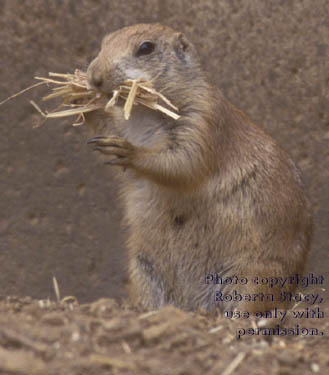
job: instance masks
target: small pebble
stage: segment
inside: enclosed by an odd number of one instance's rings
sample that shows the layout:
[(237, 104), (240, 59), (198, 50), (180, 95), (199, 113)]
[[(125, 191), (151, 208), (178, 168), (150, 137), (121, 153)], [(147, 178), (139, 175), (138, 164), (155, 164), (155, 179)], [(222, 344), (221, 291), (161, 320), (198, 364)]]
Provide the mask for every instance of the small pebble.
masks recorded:
[(318, 364), (314, 363), (311, 364), (311, 369), (313, 373), (318, 373), (320, 372), (320, 368)]

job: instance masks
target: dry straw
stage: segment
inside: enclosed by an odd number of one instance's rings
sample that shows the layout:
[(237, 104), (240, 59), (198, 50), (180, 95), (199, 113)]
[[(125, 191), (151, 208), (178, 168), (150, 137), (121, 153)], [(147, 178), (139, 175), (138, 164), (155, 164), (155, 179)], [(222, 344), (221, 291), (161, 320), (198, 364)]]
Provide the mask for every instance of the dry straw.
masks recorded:
[(30, 89), (42, 84), (49, 84), (53, 86), (50, 93), (42, 98), (43, 101), (59, 98), (63, 101), (58, 108), (51, 112), (44, 112), (40, 108), (34, 101), (30, 101), (31, 103), (45, 119), (72, 116), (78, 116), (73, 125), (80, 125), (84, 123), (85, 119), (85, 113), (102, 109), (109, 112), (114, 105), (117, 104), (119, 98), (125, 99), (124, 112), (125, 120), (129, 119), (134, 105), (142, 105), (154, 110), (160, 111), (176, 120), (181, 117), (177, 114), (178, 108), (171, 103), (167, 98), (153, 88), (152, 83), (142, 79), (132, 80), (128, 80), (113, 91), (113, 95), (110, 100), (106, 94), (97, 91), (89, 87), (87, 79), (86, 73), (78, 69), (72, 74), (49, 73), (49, 78), (39, 77), (34, 77), (42, 82), (40, 82), (12, 96), (1, 103), (0, 105)]

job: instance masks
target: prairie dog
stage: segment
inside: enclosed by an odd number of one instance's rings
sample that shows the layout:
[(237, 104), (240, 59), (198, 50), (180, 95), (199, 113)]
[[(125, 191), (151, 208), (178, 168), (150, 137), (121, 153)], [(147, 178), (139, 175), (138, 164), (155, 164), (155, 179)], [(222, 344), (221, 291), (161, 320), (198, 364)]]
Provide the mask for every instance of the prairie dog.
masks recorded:
[[(133, 109), (130, 120), (124, 120), (122, 106), (115, 106), (110, 114), (89, 115), (87, 119), (95, 137), (88, 142), (104, 155), (108, 164), (125, 168), (116, 168), (120, 183), (120, 190), (124, 208), (124, 221), (129, 230), (128, 248), (129, 258), (130, 296), (133, 302), (154, 310), (168, 303), (187, 310), (205, 309), (214, 313), (218, 307), (223, 311), (236, 309), (249, 312), (268, 311), (275, 307), (286, 309), (289, 303), (278, 298), (281, 291), (294, 291), (296, 284), (288, 284), (282, 287), (251, 282), (255, 278), (287, 277), (302, 273), (310, 246), (312, 223), (309, 203), (305, 195), (299, 171), (288, 155), (274, 141), (224, 98), (220, 91), (210, 83), (202, 69), (195, 46), (182, 34), (162, 25), (142, 24), (123, 28), (105, 37), (98, 57), (90, 63), (87, 74), (90, 86), (110, 95), (115, 87), (127, 79), (145, 78), (152, 81), (154, 88), (162, 93), (179, 108), (180, 119), (176, 121), (158, 112), (139, 106)], [(217, 296), (231, 294), (235, 290), (242, 295), (274, 294), (274, 302), (259, 298), (254, 301), (240, 300), (223, 301)], [(236, 276), (246, 278), (248, 282), (243, 285), (209, 282), (209, 275), (215, 275), (219, 279)]]

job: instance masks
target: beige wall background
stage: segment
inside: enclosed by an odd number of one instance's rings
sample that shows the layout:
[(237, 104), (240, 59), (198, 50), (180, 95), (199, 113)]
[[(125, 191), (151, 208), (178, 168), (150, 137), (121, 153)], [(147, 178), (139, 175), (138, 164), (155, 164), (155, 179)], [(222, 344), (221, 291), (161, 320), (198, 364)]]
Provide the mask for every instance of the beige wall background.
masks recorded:
[[(107, 33), (130, 24), (160, 22), (184, 32), (197, 46), (205, 68), (227, 97), (277, 140), (292, 155), (302, 170), (314, 208), (314, 239), (308, 270), (328, 278), (329, 222), (329, 103), (328, 98), (329, 76), (329, 4), (327, 0), (199, 0), (148, 0), (144, 1), (76, 0), (0, 0), (0, 65), (0, 101), (34, 82), (33, 76), (45, 76), (49, 71), (70, 72), (77, 68), (85, 69), (97, 53), (102, 37)], [(87, 146), (83, 127), (73, 128), (68, 120), (53, 120), (38, 128), (32, 128), (41, 119), (28, 100), (38, 101), (45, 89), (37, 89), (0, 106), (0, 294), (29, 295), (38, 298), (54, 297), (51, 277), (56, 276), (62, 295), (75, 295), (81, 302), (93, 300), (99, 297), (118, 297), (126, 295), (124, 288), (126, 281), (124, 241), (125, 234), (120, 227), (120, 209), (110, 171)]]

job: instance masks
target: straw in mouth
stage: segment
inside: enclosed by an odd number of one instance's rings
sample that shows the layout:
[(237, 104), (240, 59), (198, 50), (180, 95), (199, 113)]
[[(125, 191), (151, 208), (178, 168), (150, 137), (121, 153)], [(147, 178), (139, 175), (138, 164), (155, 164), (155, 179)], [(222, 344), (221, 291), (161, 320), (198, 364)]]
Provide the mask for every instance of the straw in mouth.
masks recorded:
[(46, 101), (57, 98), (61, 98), (62, 102), (58, 108), (51, 112), (44, 112), (35, 102), (31, 101), (31, 103), (45, 119), (64, 117), (76, 115), (77, 119), (73, 124), (74, 126), (83, 124), (85, 120), (84, 113), (95, 111), (101, 109), (108, 111), (116, 104), (119, 98), (125, 99), (124, 114), (126, 121), (130, 118), (133, 107), (133, 105), (142, 105), (151, 109), (160, 111), (176, 120), (181, 117), (177, 114), (178, 108), (171, 103), (165, 96), (158, 92), (152, 87), (152, 83), (142, 79), (128, 80), (114, 90), (112, 98), (109, 100), (107, 95), (89, 88), (87, 80), (86, 73), (78, 69), (72, 74), (49, 73), (49, 78), (39, 77), (34, 77), (42, 83), (53, 85), (51, 93), (43, 97), (42, 100)]

